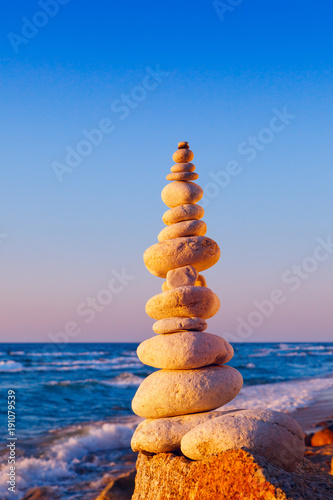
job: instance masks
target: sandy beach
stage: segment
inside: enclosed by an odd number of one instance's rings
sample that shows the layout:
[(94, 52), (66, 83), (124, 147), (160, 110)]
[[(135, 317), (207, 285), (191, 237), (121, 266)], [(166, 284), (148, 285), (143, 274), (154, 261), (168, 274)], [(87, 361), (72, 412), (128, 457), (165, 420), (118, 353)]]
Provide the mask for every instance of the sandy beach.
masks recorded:
[(310, 434), (321, 429), (326, 427), (329, 423), (333, 423), (333, 387), (323, 390), (309, 407), (300, 408), (290, 414), (301, 426), (306, 434)]

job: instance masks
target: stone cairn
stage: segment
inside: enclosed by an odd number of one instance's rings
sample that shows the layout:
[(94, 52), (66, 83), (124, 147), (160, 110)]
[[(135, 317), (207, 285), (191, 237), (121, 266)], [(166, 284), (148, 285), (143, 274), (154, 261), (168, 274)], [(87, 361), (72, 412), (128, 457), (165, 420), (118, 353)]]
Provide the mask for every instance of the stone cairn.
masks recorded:
[(206, 321), (218, 312), (220, 305), (219, 299), (207, 286), (205, 278), (199, 273), (215, 265), (220, 258), (220, 250), (216, 242), (205, 236), (207, 228), (202, 219), (205, 210), (196, 203), (203, 197), (203, 189), (194, 182), (198, 177), (193, 162), (193, 154), (187, 142), (180, 142), (172, 158), (175, 162), (166, 178), (170, 183), (164, 187), (161, 194), (163, 202), (169, 207), (162, 219), (166, 226), (158, 235), (158, 242), (147, 249), (144, 254), (144, 261), (147, 268), (153, 275), (164, 279), (161, 293), (149, 299), (146, 305), (146, 313), (156, 321), (152, 329), (157, 335), (141, 343), (136, 352), (142, 363), (160, 369), (147, 377), (138, 388), (132, 403), (133, 412), (144, 419), (136, 429), (131, 442), (132, 450), (154, 453), (162, 453), (180, 451), (191, 460), (200, 460), (231, 448), (246, 448), (262, 454), (284, 468), (292, 469), (303, 455), (304, 448), (302, 431), (296, 422), (286, 415), (268, 410), (252, 410), (214, 411), (234, 399), (241, 389), (243, 381), (240, 373), (235, 369), (224, 364), (232, 359), (234, 352), (232, 346), (221, 337), (205, 332), (207, 325)]

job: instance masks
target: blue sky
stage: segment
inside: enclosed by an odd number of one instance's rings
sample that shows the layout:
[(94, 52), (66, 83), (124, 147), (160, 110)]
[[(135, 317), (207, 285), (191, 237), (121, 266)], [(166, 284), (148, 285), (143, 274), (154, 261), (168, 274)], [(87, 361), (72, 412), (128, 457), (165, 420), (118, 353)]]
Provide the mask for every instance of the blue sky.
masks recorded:
[[(1, 129), (0, 244), (3, 315), (0, 337), (1, 341), (139, 341), (152, 335), (152, 320), (145, 315), (144, 306), (149, 297), (159, 292), (162, 280), (150, 275), (143, 265), (142, 252), (157, 240), (157, 234), (163, 227), (161, 216), (166, 209), (160, 198), (178, 141), (189, 140), (202, 187), (207, 190), (205, 210), (209, 236), (218, 242), (223, 253), (218, 265), (205, 273), (209, 286), (221, 297), (221, 310), (208, 324), (212, 333), (233, 335), (234, 340), (263, 341), (323, 341), (332, 339), (332, 315), (331, 308), (333, 257), (327, 250), (327, 259), (310, 263), (320, 238), (326, 241), (333, 232), (332, 114), (332, 7), (330, 3), (271, 1), (231, 1), (223, 20), (212, 2), (86, 2), (55, 0), (51, 2), (23, 1), (5, 4), (0, 21), (1, 45), (1, 78), (0, 83)], [(111, 278), (124, 270), (132, 278), (87, 322), (76, 311), (90, 297), (101, 297)], [(285, 299), (261, 323), (256, 304), (269, 299), (274, 289), (279, 289)], [(250, 317), (259, 319), (242, 338), (236, 328)], [(83, 151), (75, 167), (66, 162), (67, 151)], [(292, 290), (291, 277), (301, 272), (299, 288)], [(77, 323), (76, 335), (65, 333), (67, 323)], [(229, 162), (236, 164), (237, 175), (227, 176)], [(295, 271), (294, 267), (304, 263), (309, 272)], [(224, 184), (211, 185), (214, 176), (225, 180)], [(86, 146), (87, 134), (96, 144)], [(105, 132), (92, 132), (103, 124)], [(283, 120), (272, 122), (273, 117), (283, 115)]]

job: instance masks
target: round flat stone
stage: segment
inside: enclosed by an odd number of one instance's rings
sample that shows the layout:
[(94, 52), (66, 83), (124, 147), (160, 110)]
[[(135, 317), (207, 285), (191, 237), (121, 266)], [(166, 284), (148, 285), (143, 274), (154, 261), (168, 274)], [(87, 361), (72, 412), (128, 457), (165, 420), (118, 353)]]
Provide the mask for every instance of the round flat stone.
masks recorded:
[(187, 265), (192, 265), (200, 272), (212, 267), (220, 259), (220, 249), (215, 241), (205, 236), (193, 236), (189, 237), (181, 237), (163, 241), (153, 245), (144, 252), (144, 262), (149, 272), (158, 277), (165, 278), (168, 271)]
[(209, 420), (219, 417), (237, 410), (230, 410), (228, 411), (213, 411), (166, 418), (154, 419), (147, 419), (141, 422), (135, 431), (131, 441), (131, 446), (133, 451), (146, 451), (152, 453), (165, 453), (179, 450), (182, 437), (193, 428)]
[(169, 317), (171, 318), (166, 318), (156, 321), (153, 325), (153, 331), (157, 334), (168, 334), (186, 330), (195, 331), (203, 331), (207, 329), (207, 322), (201, 318), (195, 317), (188, 318), (182, 317)]
[(172, 166), (170, 170), (174, 173), (185, 172), (193, 172), (195, 169), (196, 168), (194, 164), (190, 162), (186, 163), (178, 163)]
[(207, 226), (204, 221), (196, 220), (189, 220), (176, 223), (166, 227), (159, 233), (158, 237), (158, 241), (164, 241), (170, 239), (181, 237), (192, 236), (204, 236), (207, 231)]
[(175, 370), (179, 370), (199, 368), (213, 364), (225, 364), (233, 358), (234, 351), (231, 345), (221, 337), (205, 332), (186, 331), (172, 334), (174, 335), (166, 334), (158, 335), (146, 340), (140, 344), (137, 350), (138, 357), (143, 364), (157, 368)]
[(163, 201), (168, 207), (173, 208), (185, 204), (194, 204), (198, 202), (203, 196), (203, 192), (202, 188), (198, 185), (192, 182), (182, 181), (173, 181), (165, 186), (161, 193), (161, 197)]
[(204, 215), (204, 209), (199, 205), (187, 204), (182, 205), (166, 211), (162, 218), (163, 222), (167, 225), (171, 225), (182, 221), (191, 220), (196, 220), (201, 219)]
[(192, 161), (194, 156), (193, 152), (189, 149), (179, 149), (173, 154), (172, 158), (175, 163), (185, 163), (190, 162)]
[(267, 410), (241, 410), (241, 411), (222, 416), (212, 422), (207, 422), (196, 427), (183, 436), (181, 443), (181, 450), (185, 456), (194, 460), (201, 460), (207, 457), (232, 449), (238, 449), (242, 448), (265, 457), (273, 463), (289, 471), (294, 470), (296, 466), (303, 458), (305, 445), (303, 431), (297, 422), (291, 417), (283, 413)]
[(169, 290), (175, 288), (183, 286), (194, 286), (198, 276), (198, 272), (196, 270), (193, 266), (184, 266), (179, 268), (171, 270), (167, 273), (166, 277), (167, 285)]
[(132, 402), (132, 409), (136, 415), (146, 418), (161, 418), (196, 413), (213, 410), (234, 399), (241, 389), (243, 382), (241, 374), (235, 369), (226, 365), (215, 365), (191, 370), (160, 370), (151, 374), (142, 382), (137, 391)]
[(220, 307), (220, 302), (217, 296), (208, 288), (192, 286), (183, 286), (156, 295), (149, 299), (146, 305), (146, 313), (151, 317), (157, 320), (170, 317), (182, 316), (183, 317), (197, 317), (207, 319), (215, 315), (218, 311)]
[(177, 173), (171, 173), (166, 176), (166, 179), (170, 181), (190, 181), (195, 180), (199, 178), (199, 176), (197, 173), (193, 172), (179, 172)]

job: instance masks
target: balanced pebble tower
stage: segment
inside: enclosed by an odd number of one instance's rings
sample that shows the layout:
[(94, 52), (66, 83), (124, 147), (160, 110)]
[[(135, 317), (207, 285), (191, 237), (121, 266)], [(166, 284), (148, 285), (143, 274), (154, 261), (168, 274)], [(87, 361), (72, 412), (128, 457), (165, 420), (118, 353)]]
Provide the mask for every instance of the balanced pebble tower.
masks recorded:
[[(187, 142), (180, 142), (173, 158), (175, 164), (166, 178), (170, 183), (163, 188), (161, 195), (163, 201), (169, 208), (162, 217), (166, 226), (158, 235), (158, 243), (148, 248), (144, 254), (144, 261), (147, 268), (154, 276), (167, 279), (163, 282), (161, 293), (151, 298), (146, 305), (146, 313), (156, 321), (152, 328), (157, 335), (141, 343), (137, 351), (139, 359), (145, 364), (160, 369), (146, 378), (140, 386), (132, 402), (133, 412), (147, 419), (140, 424), (132, 439), (132, 449), (156, 452), (171, 451), (180, 447), (179, 427), (188, 430), (199, 423), (227, 412), (211, 412), (232, 400), (240, 391), (243, 382), (241, 374), (235, 369), (225, 365), (233, 356), (233, 347), (221, 337), (205, 332), (207, 325), (206, 321), (218, 312), (220, 305), (219, 299), (207, 286), (205, 278), (199, 273), (213, 266), (220, 259), (220, 250), (216, 242), (205, 236), (208, 227), (202, 220), (204, 209), (196, 204), (203, 196), (203, 189), (194, 182), (198, 177), (192, 162), (193, 154)], [(162, 431), (168, 428), (168, 436)]]
[[(194, 181), (199, 177), (192, 162), (193, 156), (187, 142), (181, 142), (173, 156), (175, 164), (166, 178), (171, 182), (162, 191), (162, 200), (169, 208), (162, 217), (166, 226), (158, 235), (159, 242), (148, 248), (144, 254), (145, 265), (152, 274), (165, 279), (162, 286), (162, 292), (148, 300), (146, 307), (147, 314), (156, 320), (152, 328), (157, 335), (141, 343), (137, 351), (139, 358), (143, 363), (158, 369), (143, 381), (137, 391), (132, 403), (133, 412), (145, 419), (138, 425), (131, 442), (132, 449), (139, 452), (137, 467), (136, 486), (132, 500), (164, 500), (168, 498), (184, 498), (184, 484), (188, 484), (185, 498), (199, 498), (198, 491), (204, 491), (211, 482), (210, 466), (202, 467), (200, 477), (188, 482), (178, 473), (182, 467), (189, 471), (191, 462), (186, 460), (209, 460), (205, 464), (220, 464), (218, 456), (232, 449), (240, 449), (263, 456), (276, 465), (288, 471), (294, 470), (304, 457), (304, 443), (303, 432), (298, 423), (288, 415), (268, 409), (240, 409), (225, 411), (217, 409), (234, 399), (240, 391), (243, 382), (241, 374), (235, 369), (225, 364), (233, 358), (233, 347), (221, 337), (205, 332), (207, 325), (206, 320), (216, 314), (220, 306), (219, 298), (207, 287), (206, 280), (200, 273), (216, 264), (220, 256), (220, 251), (216, 242), (206, 236), (206, 224), (201, 220), (204, 214), (203, 208), (196, 204), (203, 196), (203, 190)], [(215, 493), (219, 483), (228, 480), (218, 465), (215, 470), (217, 485), (210, 485)], [(213, 498), (227, 498), (223, 495)]]

